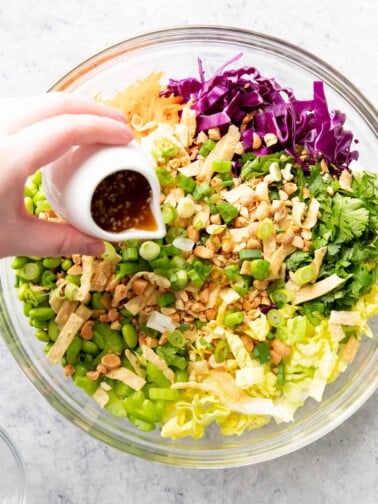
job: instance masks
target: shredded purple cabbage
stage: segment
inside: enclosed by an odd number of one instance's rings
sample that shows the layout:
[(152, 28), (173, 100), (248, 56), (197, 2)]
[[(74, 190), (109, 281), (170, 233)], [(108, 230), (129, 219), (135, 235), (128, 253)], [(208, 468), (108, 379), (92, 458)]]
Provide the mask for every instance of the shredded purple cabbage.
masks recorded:
[(348, 167), (352, 160), (358, 159), (358, 152), (350, 150), (354, 135), (343, 128), (347, 116), (339, 111), (329, 111), (325, 95), (323, 81), (314, 81), (312, 100), (297, 100), (292, 90), (283, 87), (272, 78), (263, 77), (256, 68), (247, 66), (235, 69), (226, 70), (227, 66), (241, 58), (240, 53), (231, 60), (225, 63), (210, 79), (206, 80), (201, 59), (199, 59), (199, 80), (192, 77), (179, 80), (170, 79), (166, 89), (161, 94), (166, 96), (173, 95), (182, 97), (185, 103), (192, 101), (192, 107), (197, 113), (197, 132), (220, 126), (222, 132), (226, 131), (228, 125), (233, 124), (239, 127), (243, 124), (241, 138), (246, 151), (252, 150), (253, 132), (262, 137), (267, 133), (276, 134), (278, 141), (274, 147), (263, 147), (255, 154), (267, 154), (275, 150), (283, 148), (300, 162), (305, 169), (306, 163), (301, 162), (296, 154), (297, 146), (302, 146), (308, 151), (308, 163), (312, 163), (324, 157), (335, 174)]

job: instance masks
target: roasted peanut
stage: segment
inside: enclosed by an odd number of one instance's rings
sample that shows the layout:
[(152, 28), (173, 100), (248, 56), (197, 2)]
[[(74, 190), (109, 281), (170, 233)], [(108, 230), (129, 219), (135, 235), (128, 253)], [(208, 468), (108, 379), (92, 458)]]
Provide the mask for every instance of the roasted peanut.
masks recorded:
[(119, 356), (115, 354), (110, 353), (103, 356), (101, 360), (101, 364), (102, 364), (108, 369), (106, 370), (111, 370), (119, 368), (121, 364), (121, 360)]
[(274, 339), (272, 343), (272, 347), (274, 350), (278, 354), (282, 357), (284, 357), (290, 355), (291, 351), (291, 350), (290, 346), (286, 345), (285, 343), (280, 340), (276, 338), (277, 339)]
[(206, 259), (213, 259), (215, 254), (213, 250), (211, 250), (204, 246), (197, 246), (194, 250), (194, 255), (201, 258)]
[(87, 340), (91, 340), (93, 336), (93, 331), (94, 321), (92, 320), (87, 320), (83, 325), (80, 331), (80, 335), (82, 339)]

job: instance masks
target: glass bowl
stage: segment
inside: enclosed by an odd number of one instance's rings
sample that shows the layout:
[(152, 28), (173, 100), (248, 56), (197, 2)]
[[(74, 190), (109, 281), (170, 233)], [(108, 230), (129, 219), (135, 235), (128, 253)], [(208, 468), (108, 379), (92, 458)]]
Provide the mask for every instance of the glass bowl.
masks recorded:
[(1, 469), (0, 478), (0, 502), (3, 504), (21, 504), (25, 502), (25, 493), (26, 483), (23, 463), (20, 455), (15, 446), (5, 431), (4, 431), (0, 425), (0, 465)]
[[(126, 420), (113, 417), (73, 384), (71, 380), (64, 377), (62, 368), (50, 366), (42, 350), (42, 345), (35, 337), (24, 316), (14, 288), (14, 275), (9, 265), (11, 260), (2, 260), (0, 294), (2, 331), (6, 342), (21, 368), (34, 385), (56, 410), (85, 431), (102, 441), (134, 455), (168, 464), (201, 468), (240, 466), (269, 460), (296, 450), (323, 436), (344, 421), (370, 397), (377, 385), (376, 357), (377, 353), (377, 340), (364, 338), (356, 359), (338, 379), (327, 387), (322, 403), (310, 400), (296, 413), (294, 423), (276, 425), (274, 421), (265, 427), (247, 432), (240, 436), (222, 437), (216, 428), (210, 429), (206, 436), (197, 441), (190, 439), (173, 441), (161, 438), (159, 432), (141, 433)], [(373, 107), (350, 82), (324, 62), (304, 51), (283, 41), (264, 35), (236, 29), (203, 26), (168, 29), (140, 36), (120, 43), (94, 56), (75, 68), (54, 85), (52, 89), (94, 96), (100, 92), (105, 94), (124, 89), (127, 85), (153, 71), (165, 71), (165, 77), (180, 78), (198, 74), (197, 57), (202, 58), (207, 77), (229, 59), (242, 51), (243, 55), (236, 65), (253, 65), (266, 77), (274, 76), (281, 84), (293, 87), (298, 98), (311, 97), (313, 80), (324, 80), (329, 106), (347, 113), (347, 125), (359, 140), (360, 166), (369, 168), (378, 166), (378, 153), (376, 149), (377, 117)], [(377, 334), (377, 319), (373, 330)]]

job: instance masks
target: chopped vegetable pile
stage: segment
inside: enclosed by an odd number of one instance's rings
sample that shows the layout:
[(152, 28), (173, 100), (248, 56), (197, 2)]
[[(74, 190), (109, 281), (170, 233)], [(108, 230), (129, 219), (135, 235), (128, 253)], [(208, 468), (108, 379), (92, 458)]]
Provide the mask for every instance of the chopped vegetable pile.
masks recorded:
[[(161, 185), (161, 211), (168, 231), (163, 239), (109, 244), (103, 257), (79, 256), (56, 258), (16, 257), (11, 266), (16, 270), (18, 295), (38, 339), (45, 343), (46, 358), (53, 364), (62, 364), (65, 374), (113, 415), (126, 418), (144, 432), (159, 427), (162, 436), (174, 439), (187, 436), (201, 438), (210, 424), (217, 423), (224, 435), (242, 434), (245, 430), (260, 427), (272, 420), (289, 423), (308, 397), (321, 402), (325, 387), (352, 363), (363, 335), (372, 336), (366, 321), (378, 312), (377, 264), (378, 182), (376, 173), (350, 170), (350, 163), (359, 156), (351, 149), (353, 134), (344, 130), (345, 114), (328, 109), (322, 82), (315, 82), (313, 99), (298, 102), (292, 92), (250, 67), (227, 70), (225, 65), (207, 81), (200, 62), (200, 79), (169, 80), (166, 86), (160, 85), (161, 74), (154, 73), (115, 96), (111, 103), (124, 111), (142, 147), (149, 153)], [(42, 219), (60, 220), (45, 200), (39, 171), (30, 178), (25, 189), (26, 209)]]

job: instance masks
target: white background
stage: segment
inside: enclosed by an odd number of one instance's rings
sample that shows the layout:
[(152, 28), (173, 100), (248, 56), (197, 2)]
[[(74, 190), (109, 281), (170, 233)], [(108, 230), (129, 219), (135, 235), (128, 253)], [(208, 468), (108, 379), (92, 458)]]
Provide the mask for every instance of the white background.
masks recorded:
[[(372, 504), (377, 494), (377, 394), (347, 422), (319, 441), (297, 452), (274, 461), (243, 468), (212, 471), (200, 471), (167, 467), (128, 456), (96, 441), (61, 417), (38, 394), (20, 371), (0, 340), (0, 423), (14, 439), (24, 458), (29, 485), (28, 504), (85, 504), (89, 503), (166, 504), (227, 504), (231, 503), (328, 504)], [(378, 3), (374, 0), (357, 1), (335, 0), (248, 1), (244, 0), (146, 0), (142, 2), (122, 0), (68, 0), (62, 1), (40, 0), (0, 0), (0, 96), (9, 95), (15, 96), (43, 92), (66, 72), (86, 58), (112, 44), (143, 32), (175, 25), (213, 24), (234, 26), (267, 33), (287, 40), (319, 56), (348, 77), (373, 103), (377, 103), (378, 93), (377, 54), (378, 42), (376, 22), (378, 15)]]

